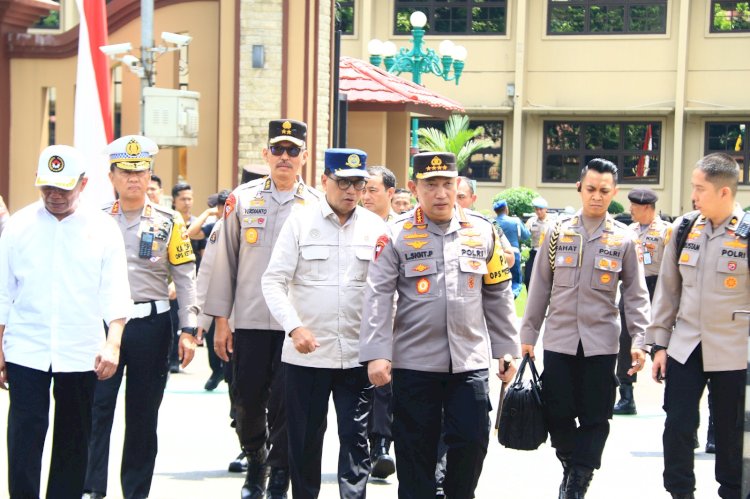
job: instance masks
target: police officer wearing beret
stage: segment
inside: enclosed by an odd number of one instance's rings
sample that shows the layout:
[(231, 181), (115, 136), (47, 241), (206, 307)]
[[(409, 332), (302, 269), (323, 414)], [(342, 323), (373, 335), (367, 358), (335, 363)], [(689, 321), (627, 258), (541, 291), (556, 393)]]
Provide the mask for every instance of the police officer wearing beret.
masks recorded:
[[(360, 338), (360, 362), (367, 364), (370, 382), (379, 387), (393, 381), (394, 412), (393, 435), (395, 444), (400, 497), (419, 498), (436, 497), (435, 473), (442, 415), (445, 414), (445, 441), (449, 448), (444, 489), (449, 498), (472, 498), (478, 481), (489, 441), (489, 399), (488, 380), (491, 357), (518, 356), (518, 340), (509, 271), (493, 225), (482, 216), (456, 205), (456, 157), (450, 153), (435, 152), (415, 154), (410, 188), (419, 201), (416, 209), (398, 218), (378, 241), (367, 281)], [(498, 375), (509, 382), (516, 368), (505, 369), (501, 361)], [(390, 312), (396, 291), (398, 295), (395, 321)]]
[[(233, 374), (231, 388), (235, 410), (237, 435), (248, 460), (247, 476), (242, 491), (242, 498), (262, 498), (266, 491), (267, 465), (271, 468), (267, 496), (275, 498), (286, 497), (289, 481), (286, 418), (284, 411), (284, 381), (281, 366), (281, 352), (285, 337), (284, 328), (272, 316), (260, 291), (261, 277), (267, 266), (276, 240), (293, 206), (319, 200), (320, 195), (317, 190), (306, 185), (298, 175), (307, 160), (306, 137), (307, 127), (305, 123), (291, 120), (274, 120), (269, 123), (269, 141), (262, 153), (270, 169), (270, 175), (241, 185), (228, 197), (225, 209), (223, 230), (218, 239), (214, 267), (210, 277), (204, 312), (216, 318), (215, 351), (226, 362), (232, 354)], [(232, 336), (227, 320), (234, 310), (235, 332)]]
[(563, 480), (559, 489), (559, 498), (584, 498), (595, 469), (600, 467), (614, 403), (616, 380), (614, 373), (619, 344), (620, 325), (617, 316), (617, 283), (621, 282), (628, 326), (633, 342), (631, 374), (642, 369), (645, 360), (644, 333), (649, 321), (650, 305), (644, 277), (641, 252), (635, 232), (615, 220), (606, 211), (616, 192), (617, 167), (609, 161), (595, 157), (583, 168), (577, 186), (583, 206), (574, 216), (561, 218), (545, 235), (538, 257), (535, 262), (527, 305), (521, 328), (522, 351), (532, 356), (545, 317), (543, 391), (544, 409), (552, 444), (563, 467)]
[[(639, 188), (629, 191), (630, 210), (633, 222), (629, 227), (635, 231), (642, 249), (646, 283), (650, 296), (652, 300), (657, 280), (665, 245), (669, 238), (670, 230), (670, 224), (658, 216), (655, 205), (658, 200), (658, 196), (653, 190), (646, 188)], [(624, 301), (620, 300), (619, 304), (621, 325), (620, 344), (616, 372), (620, 385), (619, 389), (620, 399), (613, 409), (613, 414), (626, 415), (633, 415), (637, 413), (634, 397), (634, 385), (637, 380), (637, 374), (627, 375), (632, 363), (631, 354), (631, 337), (627, 327), (627, 321), (625, 315)]]
[(337, 416), (340, 447), (338, 473), (340, 496), (346, 498), (364, 498), (370, 468), (367, 429), (373, 391), (365, 369), (358, 361), (359, 337), (365, 282), (378, 238), (386, 229), (386, 224), (379, 216), (358, 205), (369, 176), (366, 170), (366, 153), (356, 149), (328, 149), (325, 153), (325, 170), (320, 180), (326, 195), (317, 205), (294, 210), (283, 227), (262, 281), (262, 290), (269, 308), (286, 332), (282, 355), (286, 380), (286, 397), (289, 458), (293, 497), (297, 499), (316, 498), (320, 492), (323, 439), (326, 427), (329, 399), (332, 393)]
[[(698, 161), (691, 178), (693, 203), (699, 214), (694, 212), (677, 219), (672, 226), (672, 236), (665, 249), (654, 298), (652, 321), (646, 337), (654, 353), (652, 376), (658, 382), (665, 380), (664, 406), (666, 417), (663, 439), (664, 447), (664, 485), (674, 498), (689, 499), (694, 497), (695, 483), (693, 446), (695, 433), (699, 424), (699, 405), (707, 380), (711, 383), (716, 452), (715, 476), (719, 484), (718, 497), (739, 499), (741, 492), (743, 423), (747, 359), (748, 326), (746, 320), (733, 320), (733, 312), (750, 308), (750, 280), (748, 276), (748, 238), (739, 228), (745, 214), (735, 200), (741, 170), (733, 157), (719, 153), (709, 155)], [(682, 248), (677, 248), (679, 228), (687, 217), (695, 220), (684, 228), (686, 235)]]
[(125, 432), (121, 470), (121, 484), (125, 499), (143, 498), (149, 495), (157, 449), (157, 430), (158, 414), (167, 379), (169, 364), (168, 356), (173, 338), (169, 309), (168, 281), (170, 276), (175, 285), (180, 307), (178, 312), (181, 331), (179, 338), (179, 355), (184, 368), (192, 360), (196, 344), (195, 259), (182, 218), (177, 212), (154, 203), (146, 197), (153, 164), (153, 157), (158, 151), (156, 144), (146, 137), (133, 135), (121, 137), (110, 144), (107, 149), (110, 156), (110, 179), (119, 198), (104, 209), (119, 225), (125, 244), (131, 292), (135, 304), (123, 334), (119, 367), (113, 378), (98, 382), (94, 402), (92, 439), (90, 445), (85, 489), (91, 499), (106, 496), (110, 438), (118, 392), (127, 366), (125, 402)]

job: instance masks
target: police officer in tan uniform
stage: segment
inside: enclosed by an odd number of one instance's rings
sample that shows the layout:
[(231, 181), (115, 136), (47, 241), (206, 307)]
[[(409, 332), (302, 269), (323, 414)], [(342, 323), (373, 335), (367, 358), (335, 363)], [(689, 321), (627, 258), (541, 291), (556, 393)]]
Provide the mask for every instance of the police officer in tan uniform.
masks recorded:
[(594, 158), (584, 167), (577, 185), (583, 206), (573, 217), (561, 219), (545, 236), (533, 271), (531, 288), (521, 329), (523, 352), (532, 356), (545, 316), (543, 391), (544, 408), (551, 440), (564, 471), (559, 498), (584, 498), (595, 469), (599, 468), (609, 429), (617, 382), (614, 374), (620, 328), (617, 311), (617, 283), (621, 282), (628, 325), (633, 341), (631, 374), (642, 369), (645, 360), (644, 333), (649, 320), (650, 306), (644, 278), (641, 252), (634, 232), (608, 215), (607, 209), (616, 192), (617, 167), (607, 160)]
[[(646, 283), (650, 296), (652, 300), (656, 284), (665, 244), (668, 239), (670, 224), (658, 216), (655, 205), (658, 200), (658, 195), (652, 190), (648, 188), (637, 188), (629, 191), (630, 210), (633, 222), (629, 227), (636, 232), (642, 251)], [(624, 308), (624, 300), (620, 300), (619, 304), (621, 325), (620, 342), (616, 373), (620, 384), (619, 390), (620, 399), (613, 409), (613, 414), (624, 415), (633, 415), (637, 413), (634, 397), (634, 385), (637, 380), (637, 374), (627, 375), (632, 363), (631, 354), (632, 341), (627, 325)]]
[(553, 218), (548, 212), (548, 203), (543, 197), (537, 197), (532, 200), (532, 204), (535, 214), (528, 219), (525, 224), (530, 233), (530, 240), (531, 247), (528, 258), (525, 264), (524, 273), (524, 283), (528, 291), (533, 270), (533, 265), (539, 250), (543, 236), (554, 222)]
[(121, 471), (122, 490), (125, 498), (143, 498), (149, 495), (157, 449), (157, 421), (168, 372), (168, 356), (173, 337), (169, 309), (168, 279), (172, 277), (181, 306), (178, 312), (181, 331), (179, 338), (179, 354), (184, 368), (192, 360), (196, 343), (195, 260), (182, 218), (177, 212), (154, 203), (146, 197), (154, 156), (159, 150), (152, 140), (141, 136), (126, 136), (112, 142), (108, 147), (111, 162), (109, 175), (119, 199), (104, 209), (118, 222), (123, 235), (128, 265), (131, 294), (135, 304), (123, 333), (119, 366), (115, 375), (110, 379), (98, 382), (94, 399), (92, 437), (90, 444), (85, 488), (91, 499), (106, 496), (110, 437), (118, 391), (123, 378), (123, 370), (127, 367), (125, 402), (125, 432)]
[[(216, 317), (215, 348), (218, 355), (227, 362), (232, 354), (233, 372), (231, 387), (235, 412), (237, 434), (248, 461), (247, 475), (242, 491), (242, 498), (262, 498), (266, 491), (267, 465), (271, 468), (267, 497), (286, 497), (289, 481), (281, 352), (285, 337), (284, 329), (272, 316), (260, 291), (261, 277), (267, 266), (276, 240), (293, 206), (318, 201), (320, 192), (306, 185), (298, 175), (307, 159), (306, 138), (307, 127), (305, 123), (291, 120), (274, 120), (269, 123), (269, 141), (262, 153), (270, 168), (270, 175), (239, 186), (226, 200), (223, 231), (217, 241), (216, 254), (205, 303), (205, 313)], [(230, 332), (227, 320), (234, 309), (235, 334)]]
[[(393, 435), (395, 444), (400, 497), (428, 498), (436, 495), (435, 469), (442, 414), (445, 413), (445, 440), (449, 448), (444, 488), (447, 496), (456, 499), (473, 497), (487, 449), (489, 436), (489, 407), (488, 377), (491, 359), (519, 353), (509, 269), (492, 224), (480, 215), (456, 206), (456, 157), (449, 153), (421, 153), (414, 156), (414, 178), (408, 185), (419, 201), (417, 208), (396, 220), (378, 241), (369, 271), (360, 337), (360, 362), (367, 364), (370, 382), (379, 387), (393, 381), (394, 411)], [(504, 369), (501, 362), (499, 374), (507, 382), (516, 368)], [(395, 291), (398, 295), (395, 321), (390, 315)]]
[[(747, 359), (748, 326), (746, 320), (732, 320), (733, 312), (750, 308), (750, 280), (748, 274), (748, 237), (739, 225), (746, 215), (735, 201), (740, 169), (732, 156), (718, 153), (700, 159), (692, 173), (692, 199), (698, 211), (678, 218), (672, 226), (672, 237), (666, 246), (653, 304), (653, 317), (646, 340), (653, 345), (654, 356), (652, 375), (658, 381), (665, 380), (664, 408), (666, 412), (664, 435), (664, 485), (674, 498), (694, 498), (695, 483), (693, 446), (695, 433), (699, 424), (699, 403), (708, 380), (711, 384), (716, 451), (715, 475), (720, 485), (718, 495), (723, 498), (739, 499), (741, 492), (742, 458), (742, 437)], [(678, 249), (679, 229), (685, 219), (696, 219), (691, 226), (688, 222), (683, 230), (688, 232), (682, 248)]]

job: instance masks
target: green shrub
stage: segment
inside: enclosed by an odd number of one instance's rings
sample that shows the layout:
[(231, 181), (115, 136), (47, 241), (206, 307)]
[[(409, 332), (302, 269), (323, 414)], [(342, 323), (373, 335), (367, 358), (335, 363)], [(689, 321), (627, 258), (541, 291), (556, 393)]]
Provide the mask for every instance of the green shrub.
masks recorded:
[(618, 215), (616, 214), (624, 213), (625, 210), (622, 204), (614, 200), (610, 203), (610, 204), (608, 208), (608, 212), (613, 215)]
[(493, 205), (498, 200), (503, 199), (507, 201), (510, 215), (520, 217), (528, 213), (533, 213), (533, 208), (531, 204), (532, 200), (540, 195), (537, 192), (531, 189), (523, 187), (516, 187), (514, 188), (507, 189), (495, 195), (492, 201)]

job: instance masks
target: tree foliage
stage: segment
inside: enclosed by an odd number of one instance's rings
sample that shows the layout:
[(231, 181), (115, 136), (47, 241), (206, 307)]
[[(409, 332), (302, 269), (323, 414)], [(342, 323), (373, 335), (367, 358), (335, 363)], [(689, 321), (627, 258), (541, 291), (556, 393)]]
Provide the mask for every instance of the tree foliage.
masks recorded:
[(507, 189), (497, 194), (493, 197), (493, 206), (496, 201), (503, 199), (507, 202), (509, 210), (509, 214), (520, 218), (529, 213), (533, 213), (533, 207), (531, 203), (534, 198), (539, 197), (539, 193), (531, 189), (523, 187), (517, 187), (513, 188)]
[(451, 115), (445, 125), (445, 133), (435, 128), (418, 128), (419, 144), (419, 150), (435, 152), (449, 152), (455, 154), (457, 161), (457, 168), (460, 172), (465, 168), (472, 154), (484, 148), (492, 146), (493, 142), (489, 139), (476, 138), (484, 133), (483, 127), (478, 127), (474, 129), (469, 129), (469, 118), (465, 115)]

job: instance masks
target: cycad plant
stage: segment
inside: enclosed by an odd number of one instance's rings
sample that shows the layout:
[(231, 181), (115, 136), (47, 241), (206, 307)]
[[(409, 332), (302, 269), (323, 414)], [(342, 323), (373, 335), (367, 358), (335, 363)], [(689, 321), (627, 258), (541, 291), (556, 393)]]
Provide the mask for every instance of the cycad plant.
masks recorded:
[(491, 139), (478, 137), (484, 134), (484, 128), (480, 126), (470, 130), (468, 116), (455, 114), (450, 116), (445, 125), (445, 132), (435, 128), (418, 128), (419, 146), (421, 151), (450, 152), (456, 155), (457, 161), (457, 168), (460, 172), (467, 164), (471, 155), (484, 148), (489, 147), (493, 144)]

